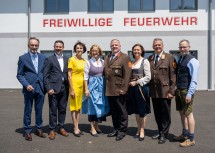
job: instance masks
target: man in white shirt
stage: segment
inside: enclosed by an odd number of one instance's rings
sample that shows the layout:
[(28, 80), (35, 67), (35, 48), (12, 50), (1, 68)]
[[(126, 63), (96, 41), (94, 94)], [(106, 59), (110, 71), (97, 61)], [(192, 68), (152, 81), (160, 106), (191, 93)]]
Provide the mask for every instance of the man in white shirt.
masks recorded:
[(64, 124), (66, 115), (66, 110), (68, 98), (68, 88), (69, 90), (68, 81), (68, 77), (67, 72), (68, 72), (67, 68), (68, 62), (68, 58), (64, 56), (63, 57), (64, 42), (60, 40), (56, 40), (54, 44), (55, 53), (51, 56), (46, 59), (44, 69), (44, 82), (45, 88), (48, 93), (49, 101), (49, 130), (50, 128), (49, 138), (50, 140), (54, 140), (55, 138), (57, 126), (57, 122), (58, 120), (59, 133), (67, 138), (68, 134), (64, 128)]

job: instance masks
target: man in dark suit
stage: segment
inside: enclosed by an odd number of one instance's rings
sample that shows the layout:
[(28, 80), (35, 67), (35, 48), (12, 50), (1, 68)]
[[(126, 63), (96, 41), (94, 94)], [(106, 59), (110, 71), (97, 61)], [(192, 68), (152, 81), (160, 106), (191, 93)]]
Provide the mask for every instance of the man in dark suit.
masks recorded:
[(32, 132), (31, 123), (31, 115), (33, 103), (33, 101), (35, 101), (36, 125), (36, 130), (35, 134), (39, 136), (40, 137), (45, 138), (45, 136), (42, 130), (42, 110), (44, 102), (44, 94), (43, 73), (43, 69), (45, 58), (46, 57), (42, 55), (37, 52), (37, 51), (39, 47), (39, 41), (40, 40), (35, 37), (31, 37), (28, 42), (29, 52), (19, 57), (18, 63), (17, 78), (22, 85), (23, 87), (24, 103), (25, 105), (24, 110), (24, 114), (23, 123), (25, 132), (24, 135), (25, 139), (29, 141), (32, 141), (31, 130)]
[(68, 77), (67, 72), (68, 72), (67, 68), (68, 62), (68, 58), (64, 56), (63, 57), (64, 42), (60, 40), (56, 40), (54, 44), (55, 53), (51, 56), (46, 59), (44, 69), (44, 82), (45, 88), (48, 93), (49, 103), (49, 126), (50, 130), (49, 137), (50, 141), (55, 139), (57, 125), (57, 121), (58, 119), (59, 133), (67, 138), (68, 134), (64, 128), (64, 124), (66, 115), (66, 111), (68, 99)]
[(110, 55), (105, 58), (105, 66), (104, 70), (106, 82), (106, 96), (108, 96), (108, 100), (109, 102), (112, 119), (114, 129), (115, 130), (107, 135), (108, 137), (112, 137), (116, 136), (116, 140), (118, 141), (124, 138), (125, 134), (127, 130), (128, 118), (126, 108), (126, 94), (128, 90), (129, 84), (131, 77), (131, 65), (130, 58), (125, 54), (121, 52), (121, 48), (120, 41), (116, 39), (113, 39), (110, 44), (111, 50), (112, 51)]
[(158, 38), (154, 38), (153, 44), (154, 54), (149, 57), (149, 60), (151, 68), (151, 74), (150, 89), (151, 95), (154, 111), (155, 118), (158, 128), (158, 134), (152, 137), (154, 139), (159, 139), (158, 143), (161, 144), (165, 143), (169, 130), (171, 122), (171, 116), (170, 112), (171, 108), (171, 100), (175, 94), (176, 76), (176, 63), (173, 56), (170, 54), (166, 53), (163, 51), (163, 47), (164, 47), (162, 39)]

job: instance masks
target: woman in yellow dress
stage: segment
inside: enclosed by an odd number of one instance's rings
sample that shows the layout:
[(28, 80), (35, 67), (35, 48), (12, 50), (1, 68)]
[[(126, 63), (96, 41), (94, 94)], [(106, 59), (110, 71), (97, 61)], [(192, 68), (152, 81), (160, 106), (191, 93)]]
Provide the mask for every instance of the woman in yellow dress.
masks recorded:
[(70, 58), (69, 57), (68, 66), (68, 73), (70, 89), (69, 99), (70, 103), (70, 108), (72, 120), (74, 125), (74, 129), (73, 134), (78, 137), (79, 137), (84, 134), (83, 133), (79, 128), (80, 110), (82, 106), (82, 97), (84, 93), (84, 66), (86, 61), (82, 58), (82, 54), (86, 52), (86, 45), (79, 41), (74, 45), (74, 50), (76, 54), (77, 55)]

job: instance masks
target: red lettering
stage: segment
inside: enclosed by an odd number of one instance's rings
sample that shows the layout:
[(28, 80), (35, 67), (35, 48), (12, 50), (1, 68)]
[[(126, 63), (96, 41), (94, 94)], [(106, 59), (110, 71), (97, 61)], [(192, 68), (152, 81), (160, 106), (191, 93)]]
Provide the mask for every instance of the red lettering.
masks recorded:
[(152, 18), (146, 18), (146, 26), (152, 26), (151, 21), (152, 23)]
[(98, 21), (98, 25), (101, 26), (105, 26), (105, 19), (104, 18), (100, 18)]
[(179, 17), (175, 17), (174, 20), (174, 25), (180, 25), (180, 18)]
[(107, 26), (112, 26), (112, 18), (108, 18), (106, 19), (107, 21)]
[[(144, 26), (144, 18), (138, 18), (138, 26)], [(141, 21), (142, 21), (142, 22), (141, 23)]]
[(172, 21), (172, 18), (171, 18), (165, 17), (167, 18), (161, 18), (163, 26), (164, 25), (171, 25)]
[(78, 19), (70, 19), (72, 20), (67, 19), (68, 26), (71, 27), (73, 26), (76, 27), (78, 23)]
[(197, 17), (191, 17), (190, 20), (190, 25), (197, 25)]
[(62, 24), (62, 19), (58, 19), (57, 22), (57, 27), (63, 27)]
[(50, 27), (53, 27), (51, 26), (56, 27), (56, 20), (54, 19), (50, 19)]
[(48, 23), (48, 19), (43, 19), (43, 27), (47, 27), (46, 26)]
[(124, 18), (124, 26), (128, 26), (127, 25), (129, 22), (129, 18)]
[(130, 22), (130, 26), (136, 26), (136, 18), (130, 18), (131, 24)]
[(185, 17), (187, 18), (182, 17), (181, 20), (181, 25), (184, 25), (184, 23), (187, 25), (189, 25), (189, 17)]
[(160, 18), (156, 18), (158, 17), (154, 18), (154, 22), (153, 20), (154, 24), (155, 26), (157, 24), (159, 27), (160, 23)]

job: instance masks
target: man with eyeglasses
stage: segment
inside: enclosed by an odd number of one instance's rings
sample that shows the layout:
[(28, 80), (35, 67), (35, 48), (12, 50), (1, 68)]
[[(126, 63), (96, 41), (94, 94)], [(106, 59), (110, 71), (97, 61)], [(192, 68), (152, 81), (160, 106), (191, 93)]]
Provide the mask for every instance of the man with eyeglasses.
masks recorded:
[(163, 48), (164, 48), (163, 40), (159, 38), (155, 38), (153, 41), (153, 45), (152, 46), (154, 50), (154, 54), (152, 55), (148, 58), (150, 63), (151, 69), (151, 74), (150, 89), (152, 101), (154, 112), (155, 118), (158, 128), (158, 134), (152, 136), (152, 139), (158, 139), (158, 143), (161, 144), (165, 143), (169, 132), (169, 130), (171, 123), (171, 100), (174, 96), (175, 95), (176, 73), (176, 63), (174, 59), (173, 55), (164, 52)]
[(199, 61), (192, 56), (189, 51), (190, 49), (190, 42), (184, 39), (179, 42), (179, 48), (181, 56), (178, 62), (177, 79), (176, 86), (177, 84), (176, 97), (175, 96), (176, 104), (176, 110), (179, 111), (180, 116), (183, 129), (182, 130), (182, 134), (179, 136), (174, 137), (174, 140), (179, 141), (181, 142), (179, 146), (184, 147), (194, 146), (195, 145), (194, 136), (195, 122), (192, 109), (193, 103), (194, 94), (197, 86), (197, 81), (199, 66)]
[(37, 51), (39, 47), (39, 39), (35, 37), (31, 37), (28, 41), (28, 44), (29, 52), (19, 57), (18, 63), (17, 78), (22, 85), (23, 86), (23, 90), (22, 90), (24, 97), (24, 110), (23, 127), (25, 131), (24, 135), (23, 135), (27, 141), (32, 141), (31, 130), (32, 132), (31, 123), (31, 115), (33, 103), (34, 100), (35, 112), (35, 116), (36, 120), (35, 127), (36, 125), (36, 130), (35, 134), (41, 138), (45, 138), (46, 137), (42, 130), (42, 109), (43, 107), (45, 94), (43, 80), (43, 69), (45, 60), (45, 56), (37, 52)]

